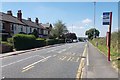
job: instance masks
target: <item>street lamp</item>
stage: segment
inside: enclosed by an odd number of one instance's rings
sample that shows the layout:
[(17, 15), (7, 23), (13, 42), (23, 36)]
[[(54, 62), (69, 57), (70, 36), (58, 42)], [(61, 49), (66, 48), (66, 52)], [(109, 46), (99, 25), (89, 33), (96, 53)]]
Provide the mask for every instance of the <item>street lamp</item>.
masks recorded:
[(94, 2), (94, 39), (95, 37), (95, 26), (96, 14), (96, 2)]

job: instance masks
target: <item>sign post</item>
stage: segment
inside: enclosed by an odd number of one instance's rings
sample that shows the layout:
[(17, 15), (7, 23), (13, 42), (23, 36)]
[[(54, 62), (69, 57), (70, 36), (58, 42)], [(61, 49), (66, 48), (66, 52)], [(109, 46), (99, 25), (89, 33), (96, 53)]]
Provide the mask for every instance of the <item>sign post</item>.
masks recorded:
[(106, 39), (108, 50), (108, 61), (110, 61), (110, 49), (111, 37), (111, 31), (112, 19), (112, 12), (104, 12), (103, 15), (103, 25), (109, 25), (107, 35), (106, 34), (107, 39), (106, 37), (107, 41)]

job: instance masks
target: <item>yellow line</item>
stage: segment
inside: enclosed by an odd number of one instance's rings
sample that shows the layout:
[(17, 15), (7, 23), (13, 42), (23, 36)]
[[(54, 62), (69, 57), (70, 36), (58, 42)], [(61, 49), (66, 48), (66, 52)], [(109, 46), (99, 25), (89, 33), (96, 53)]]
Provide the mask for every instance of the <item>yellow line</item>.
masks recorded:
[[(82, 69), (84, 66), (84, 64), (85, 58), (82, 58), (80, 62), (76, 76), (76, 80), (80, 80), (82, 73)], [(82, 56), (86, 56), (86, 51), (87, 45), (86, 43)]]
[(25, 72), (29, 70), (35, 66), (31, 66), (27, 68), (22, 70), (22, 72)]

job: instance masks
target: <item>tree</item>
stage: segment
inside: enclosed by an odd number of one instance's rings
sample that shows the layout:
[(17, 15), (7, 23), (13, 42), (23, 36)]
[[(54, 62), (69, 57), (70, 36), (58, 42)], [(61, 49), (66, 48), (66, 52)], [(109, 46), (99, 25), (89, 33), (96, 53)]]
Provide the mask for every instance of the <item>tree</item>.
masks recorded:
[[(96, 29), (94, 28), (92, 28), (88, 30), (85, 32), (85, 35), (88, 35), (88, 39), (93, 39), (94, 37), (96, 37), (94, 38), (99, 37), (100, 32)], [(95, 35), (94, 33), (95, 31)]]
[(32, 33), (37, 39), (39, 36), (39, 34), (37, 30), (35, 28)]
[(64, 33), (68, 32), (66, 25), (60, 20), (58, 20), (54, 25), (54, 27), (51, 32), (51, 36), (53, 36), (55, 38), (62, 38)]
[(73, 41), (75, 39), (77, 39), (77, 37), (75, 33), (66, 33), (65, 36), (65, 38)]

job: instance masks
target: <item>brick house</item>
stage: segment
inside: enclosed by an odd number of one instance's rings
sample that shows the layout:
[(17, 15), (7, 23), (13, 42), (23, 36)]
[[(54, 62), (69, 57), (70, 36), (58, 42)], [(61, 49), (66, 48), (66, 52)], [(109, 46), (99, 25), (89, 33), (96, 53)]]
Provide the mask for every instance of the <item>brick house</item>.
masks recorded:
[(34, 23), (31, 19), (32, 18), (28, 18), (27, 20), (22, 18), (22, 14), (21, 10), (18, 10), (17, 15), (17, 17), (16, 17), (12, 15), (12, 11), (7, 11), (7, 13), (0, 12), (0, 33), (1, 31), (2, 35), (5, 35), (9, 37), (13, 36), (13, 34), (17, 34), (21, 32), (23, 32), (27, 34), (32, 33), (35, 28), (39, 33), (40, 37), (46, 37), (47, 38), (48, 37), (50, 32), (52, 28), (52, 25), (50, 24), (45, 24), (39, 23), (39, 19), (37, 18), (36, 18)]

